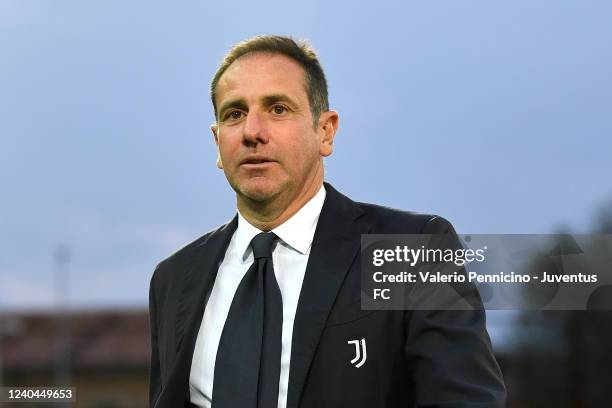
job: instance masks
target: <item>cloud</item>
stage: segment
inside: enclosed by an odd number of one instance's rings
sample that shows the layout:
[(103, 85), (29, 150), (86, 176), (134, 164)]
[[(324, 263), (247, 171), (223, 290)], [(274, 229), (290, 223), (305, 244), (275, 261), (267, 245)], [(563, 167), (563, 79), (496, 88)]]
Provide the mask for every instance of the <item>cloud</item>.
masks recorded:
[[(57, 279), (66, 279), (65, 288), (60, 290), (68, 295), (68, 304), (72, 306), (138, 304), (146, 304), (148, 297), (148, 284), (155, 265), (161, 260), (198, 237), (201, 233), (173, 225), (132, 223), (124, 221), (112, 221), (104, 218), (100, 213), (93, 210), (80, 208), (64, 212), (45, 225), (40, 225), (36, 240), (27, 234), (22, 235), (20, 242), (13, 242), (11, 252), (2, 263), (0, 273), (0, 309), (54, 307), (56, 303)], [(60, 245), (69, 252), (69, 262), (60, 266), (52, 256)]]
[(5, 309), (44, 308), (54, 305), (55, 297), (53, 291), (53, 287), (46, 282), (26, 280), (22, 277), (16, 276), (9, 276), (11, 277), (2, 276), (2, 285), (0, 285), (0, 308)]

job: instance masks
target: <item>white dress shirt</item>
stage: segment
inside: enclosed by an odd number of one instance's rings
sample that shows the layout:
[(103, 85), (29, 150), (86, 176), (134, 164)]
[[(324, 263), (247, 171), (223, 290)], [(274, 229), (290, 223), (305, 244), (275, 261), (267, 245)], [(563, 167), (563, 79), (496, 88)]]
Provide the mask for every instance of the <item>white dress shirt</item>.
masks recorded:
[[(235, 293), (242, 279), (253, 262), (253, 257), (250, 242), (261, 230), (252, 225), (238, 212), (238, 226), (232, 237), (218, 271), (203, 317), (199, 330), (194, 351), (189, 380), (190, 401), (198, 407), (211, 408), (214, 372), (216, 355), (223, 328)], [(295, 214), (281, 225), (272, 230), (279, 238), (272, 254), (275, 274), (282, 296), (283, 310), (281, 364), (278, 403), (279, 408), (286, 408), (292, 335), (298, 301), (316, 227), (326, 194), (323, 185), (315, 196), (309, 201)]]

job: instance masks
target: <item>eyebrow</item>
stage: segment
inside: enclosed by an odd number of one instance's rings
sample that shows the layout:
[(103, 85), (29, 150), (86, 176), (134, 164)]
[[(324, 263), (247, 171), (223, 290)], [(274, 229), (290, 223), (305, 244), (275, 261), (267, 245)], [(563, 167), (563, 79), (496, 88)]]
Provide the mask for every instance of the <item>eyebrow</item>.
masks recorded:
[[(283, 94), (270, 94), (272, 95), (267, 95), (261, 98), (261, 100), (264, 106), (268, 106), (280, 102), (284, 102), (290, 104), (294, 109), (298, 107), (296, 103), (290, 96)], [(219, 110), (219, 116), (221, 117), (225, 111), (231, 108), (241, 109), (244, 110), (249, 110), (245, 99), (240, 98), (236, 99), (230, 100), (222, 104)]]
[(271, 94), (273, 95), (269, 95), (262, 98), (262, 102), (267, 106), (279, 102), (285, 102), (291, 105), (293, 106), (291, 107), (296, 107), (297, 105), (292, 98), (291, 99), (288, 95), (282, 94)]

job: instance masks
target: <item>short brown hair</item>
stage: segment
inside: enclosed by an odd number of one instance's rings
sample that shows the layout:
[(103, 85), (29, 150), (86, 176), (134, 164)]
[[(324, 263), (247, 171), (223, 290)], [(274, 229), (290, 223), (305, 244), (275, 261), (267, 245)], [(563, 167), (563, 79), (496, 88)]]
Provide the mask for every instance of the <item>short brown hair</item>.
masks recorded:
[(290, 37), (271, 35), (262, 35), (253, 37), (238, 43), (231, 48), (224, 58), (220, 66), (217, 70), (211, 82), (210, 93), (214, 110), (215, 118), (217, 120), (216, 90), (219, 79), (231, 64), (239, 58), (249, 53), (259, 52), (285, 55), (299, 63), (304, 68), (306, 81), (305, 86), (315, 127), (321, 113), (329, 110), (328, 94), (326, 78), (315, 51), (307, 41), (303, 40), (296, 41)]

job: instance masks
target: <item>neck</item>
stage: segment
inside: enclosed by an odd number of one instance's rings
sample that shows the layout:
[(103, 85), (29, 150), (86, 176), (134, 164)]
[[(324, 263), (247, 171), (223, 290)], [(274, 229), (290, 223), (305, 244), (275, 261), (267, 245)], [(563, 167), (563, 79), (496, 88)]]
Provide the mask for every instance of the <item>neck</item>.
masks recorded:
[(308, 201), (314, 197), (321, 187), (323, 183), (323, 176), (322, 172), (318, 172), (317, 176), (311, 179), (309, 183), (297, 193), (297, 195), (286, 197), (282, 194), (269, 201), (263, 202), (259, 202), (243, 197), (237, 196), (237, 205), (240, 212), (247, 221), (254, 226), (263, 231), (269, 231), (277, 227), (285, 222), (301, 209)]

